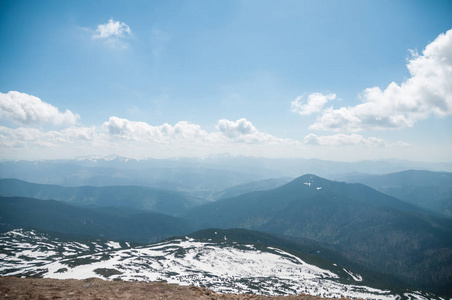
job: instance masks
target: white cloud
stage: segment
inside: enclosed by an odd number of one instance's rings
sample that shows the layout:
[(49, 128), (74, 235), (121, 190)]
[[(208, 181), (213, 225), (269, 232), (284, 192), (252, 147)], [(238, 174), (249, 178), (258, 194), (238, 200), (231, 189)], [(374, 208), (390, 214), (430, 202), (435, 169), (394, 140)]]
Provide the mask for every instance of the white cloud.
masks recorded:
[(103, 124), (104, 131), (107, 132), (110, 138), (115, 139), (155, 142), (162, 144), (175, 143), (179, 142), (212, 144), (217, 146), (221, 144), (229, 144), (237, 142), (241, 143), (250, 144), (300, 144), (299, 142), (288, 139), (281, 139), (257, 130), (251, 122), (243, 118), (236, 121), (232, 121), (224, 119), (219, 120), (216, 127), (218, 131), (209, 133), (202, 129), (200, 125), (191, 123), (186, 121), (180, 121), (174, 125), (166, 124), (155, 126), (149, 125), (148, 123), (132, 121), (116, 117), (110, 117), (108, 121)]
[(237, 142), (248, 143), (258, 143), (281, 144), (291, 144), (295, 145), (300, 143), (290, 139), (283, 139), (275, 137), (269, 134), (264, 133), (257, 130), (251, 122), (244, 118), (243, 118), (236, 121), (232, 121), (224, 119), (220, 119), (217, 124), (217, 128), (222, 135), (226, 137), (230, 140)]
[(107, 23), (98, 25), (98, 26), (95, 32), (92, 36), (92, 38), (97, 39), (104, 39), (121, 38), (132, 34), (130, 27), (126, 24), (122, 22), (116, 21), (114, 19), (110, 19)]
[(189, 140), (196, 141), (200, 139), (206, 141), (211, 141), (215, 140), (215, 136), (213, 136), (205, 131), (201, 129), (200, 125), (199, 125), (184, 121), (180, 121), (172, 127), (165, 123), (165, 131), (169, 133), (172, 136), (178, 139)]
[(13, 157), (27, 154), (41, 158), (54, 158), (56, 154), (62, 157), (99, 154), (104, 154), (107, 148), (109, 152), (130, 157), (142, 157), (199, 156), (211, 154), (228, 152), (237, 155), (255, 155), (259, 153), (266, 156), (284, 153), (298, 153), (301, 143), (290, 139), (282, 139), (261, 132), (245, 119), (231, 121), (223, 119), (218, 121), (218, 131), (208, 132), (202, 129), (200, 125), (184, 121), (180, 121), (173, 125), (167, 124), (153, 126), (145, 122), (138, 122), (111, 116), (106, 122), (99, 126), (87, 127), (73, 126), (59, 130), (46, 130), (28, 127), (10, 128), (0, 126), (0, 150), (4, 156)]
[(314, 113), (317, 113), (322, 111), (325, 104), (330, 100), (334, 100), (337, 96), (334, 94), (323, 95), (322, 93), (313, 93), (308, 96), (308, 100), (306, 104), (302, 104), (301, 99), (302, 101), (302, 96), (297, 97), (294, 101), (291, 102), (291, 111), (297, 113), (301, 115), (310, 115)]
[(253, 126), (251, 122), (250, 122), (244, 118), (243, 118), (236, 121), (232, 121), (224, 119), (221, 119), (218, 121), (217, 128), (221, 132), (226, 136), (230, 138), (234, 138), (234, 139), (244, 135), (248, 135), (253, 134), (257, 132), (257, 129)]
[(347, 135), (345, 134), (340, 134), (325, 136), (318, 136), (311, 133), (304, 138), (304, 143), (308, 145), (331, 146), (345, 146), (362, 145), (373, 148), (378, 147), (383, 147), (387, 145), (384, 140), (374, 137), (364, 138), (363, 136), (356, 134)]
[(66, 110), (64, 113), (60, 112), (57, 108), (49, 104), (34, 96), (14, 91), (11, 91), (6, 94), (0, 93), (0, 119), (10, 120), (18, 124), (25, 125), (30, 125), (51, 124), (59, 126), (64, 125), (73, 125), (80, 119), (79, 115), (73, 114), (70, 110)]
[(154, 127), (144, 122), (135, 122), (120, 118), (116, 117), (110, 117), (108, 121), (103, 124), (103, 125), (111, 136), (115, 136), (124, 138), (129, 139), (151, 139), (156, 137), (161, 134), (157, 127)]
[(111, 137), (129, 140), (144, 141), (152, 141), (161, 143), (170, 141), (172, 139), (182, 139), (195, 141), (196, 140), (209, 140), (211, 137), (206, 131), (202, 130), (199, 125), (184, 121), (180, 121), (173, 126), (166, 123), (159, 126), (153, 126), (143, 122), (137, 122), (115, 117), (110, 117), (108, 121), (103, 124), (103, 126)]
[(98, 25), (96, 31), (92, 34), (92, 38), (102, 41), (106, 45), (111, 48), (118, 49), (127, 49), (129, 45), (124, 39), (133, 35), (132, 31), (128, 25), (122, 22), (116, 21), (114, 19), (110, 19), (107, 23)]
[(0, 145), (7, 147), (28, 147), (32, 146), (47, 147), (60, 147), (66, 145), (76, 145), (78, 146), (82, 143), (91, 142), (99, 138), (99, 134), (94, 126), (90, 128), (84, 127), (70, 127), (58, 131), (54, 130), (46, 131), (40, 129), (27, 127), (22, 127), (14, 129), (0, 126)]
[[(399, 85), (393, 81), (383, 92), (379, 87), (367, 88), (362, 94), (362, 103), (355, 106), (336, 109), (331, 108), (324, 110), (322, 116), (310, 128), (314, 130), (326, 130), (355, 132), (366, 130), (376, 130), (395, 129), (411, 127), (417, 122), (427, 118), (432, 115), (445, 116), (452, 114), (452, 29), (445, 33), (441, 34), (424, 49), (422, 56), (412, 51), (412, 56), (407, 65), (411, 77)], [(309, 104), (306, 109), (308, 112)]]

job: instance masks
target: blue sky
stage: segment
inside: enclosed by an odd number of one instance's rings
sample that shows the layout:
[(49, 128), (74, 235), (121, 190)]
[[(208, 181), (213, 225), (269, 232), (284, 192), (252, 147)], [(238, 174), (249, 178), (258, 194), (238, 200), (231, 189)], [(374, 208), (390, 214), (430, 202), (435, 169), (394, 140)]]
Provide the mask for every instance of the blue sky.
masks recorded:
[(0, 1), (0, 159), (39, 159), (111, 154), (142, 158), (148, 157), (201, 156), (219, 153), (272, 157), (299, 157), (335, 160), (353, 160), (391, 158), (427, 161), (452, 161), (452, 53), (452, 1), (183, 1)]

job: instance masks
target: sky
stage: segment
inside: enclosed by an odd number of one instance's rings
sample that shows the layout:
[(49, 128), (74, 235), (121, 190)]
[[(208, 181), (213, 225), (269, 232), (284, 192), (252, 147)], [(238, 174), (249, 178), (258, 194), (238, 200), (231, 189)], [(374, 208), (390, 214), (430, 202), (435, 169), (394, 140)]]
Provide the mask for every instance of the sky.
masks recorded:
[(278, 158), (283, 157), (314, 158), (339, 161), (391, 159), (452, 163), (452, 2), (447, 0), (315, 1), (293, 0), (271, 1), (261, 0), (225, 1), (195, 0), (159, 1), (50, 1), (0, 0), (0, 160), (27, 160), (73, 158), (87, 156), (116, 155), (135, 158), (202, 157), (223, 154)]

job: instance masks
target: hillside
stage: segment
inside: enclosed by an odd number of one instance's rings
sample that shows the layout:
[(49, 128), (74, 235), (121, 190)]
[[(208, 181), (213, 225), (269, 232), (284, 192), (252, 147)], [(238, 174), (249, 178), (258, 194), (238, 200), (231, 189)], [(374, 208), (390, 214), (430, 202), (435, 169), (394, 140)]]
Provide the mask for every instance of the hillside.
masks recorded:
[(116, 208), (112, 207), (94, 208), (79, 207), (52, 200), (39, 200), (30, 198), (14, 197), (0, 197), (0, 231), (6, 231), (17, 228), (33, 228), (45, 231), (80, 235), (88, 237), (105, 238), (145, 243), (154, 242), (172, 236), (190, 233), (194, 229), (188, 222), (182, 219), (161, 214), (121, 207)]
[(307, 238), (321, 243), (328, 249), (336, 251), (350, 260), (384, 274), (392, 274), (409, 285), (449, 293), (452, 281), (452, 225), (450, 221), (423, 214), (422, 209), (381, 193), (361, 184), (349, 184), (331, 181), (312, 175), (305, 175), (279, 188), (269, 191), (255, 192), (205, 205), (192, 210), (186, 217), (200, 223), (203, 227), (243, 228), (262, 231), (286, 236), (294, 240)]
[(218, 192), (214, 193), (213, 200), (223, 199), (235, 197), (249, 192), (258, 191), (268, 190), (276, 188), (285, 184), (292, 180), (290, 177), (284, 177), (282, 178), (272, 178), (253, 182), (235, 186), (226, 189)]
[(128, 243), (118, 243), (113, 241), (63, 240), (35, 231), (23, 230), (14, 230), (0, 235), (1, 253), (3, 263), (0, 267), (0, 274), (4, 276), (19, 276), (64, 279), (81, 279), (96, 278), (117, 281), (144, 281), (148, 282), (163, 281), (174, 284), (202, 286), (219, 293), (232, 293), (266, 295), (270, 296), (306, 294), (327, 297), (342, 297), (384, 299), (397, 299), (401, 297), (413, 299), (437, 298), (432, 295), (400, 288), (396, 291), (376, 288), (365, 284), (362, 275), (335, 263), (294, 251), (288, 251), (278, 247), (237, 241), (233, 231), (198, 233), (199, 238), (177, 237), (149, 245), (133, 246)]
[(175, 216), (189, 209), (206, 201), (190, 196), (184, 193), (165, 190), (147, 187), (131, 186), (118, 186), (96, 187), (92, 186), (72, 187), (66, 187), (55, 185), (35, 184), (15, 179), (0, 179), (0, 196), (5, 196), (9, 197), (13, 196), (33, 198), (45, 200), (57, 200), (76, 205), (99, 207), (128, 207), (132, 208), (152, 211)]
[(383, 175), (355, 174), (345, 176), (342, 178), (348, 182), (362, 183), (369, 186), (377, 190), (405, 201), (452, 218), (452, 173), (446, 172), (436, 172), (421, 170), (409, 170), (405, 171)]

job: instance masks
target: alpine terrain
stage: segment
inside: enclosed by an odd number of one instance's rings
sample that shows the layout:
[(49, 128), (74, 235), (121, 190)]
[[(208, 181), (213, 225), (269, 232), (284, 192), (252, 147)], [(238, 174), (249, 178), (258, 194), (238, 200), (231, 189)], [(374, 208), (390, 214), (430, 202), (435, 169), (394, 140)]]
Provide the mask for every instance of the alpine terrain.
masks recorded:
[(429, 299), (432, 295), (406, 290), (397, 294), (392, 291), (374, 288), (363, 285), (361, 276), (336, 264), (325, 261), (317, 262), (322, 268), (311, 262), (313, 258), (305, 255), (301, 259), (299, 253), (268, 246), (241, 243), (229, 240), (227, 231), (202, 233), (206, 238), (180, 237), (149, 245), (133, 247), (130, 243), (107, 241), (70, 241), (34, 231), (24, 230), (14, 230), (0, 235), (1, 248), (0, 257), (3, 263), (0, 268), (0, 274), (4, 276), (20, 276), (62, 279), (84, 279), (93, 277), (112, 280), (135, 281), (163, 281), (183, 285), (198, 285), (221, 293), (251, 293), (267, 295), (282, 295), (303, 293), (327, 297), (342, 297), (384, 299)]

